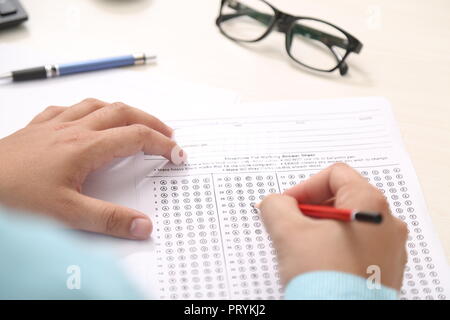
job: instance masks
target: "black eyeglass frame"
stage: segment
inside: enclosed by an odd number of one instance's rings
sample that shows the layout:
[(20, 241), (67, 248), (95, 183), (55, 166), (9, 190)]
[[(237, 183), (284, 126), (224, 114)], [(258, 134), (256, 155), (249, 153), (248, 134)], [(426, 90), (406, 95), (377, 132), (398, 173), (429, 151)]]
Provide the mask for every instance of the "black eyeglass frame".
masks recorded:
[[(258, 38), (253, 40), (245, 40), (234, 38), (226, 33), (221, 27), (221, 23), (229, 19), (231, 15), (223, 15), (222, 11), (224, 7), (231, 0), (221, 0), (219, 15), (216, 20), (216, 24), (222, 34), (231, 40), (238, 42), (254, 43), (262, 40), (268, 36), (277, 27), (277, 31), (285, 33), (285, 48), (290, 58), (303, 66), (316, 71), (325, 72), (334, 72), (337, 68), (343, 77), (348, 71), (348, 66), (345, 61), (351, 52), (358, 53), (362, 50), (363, 44), (355, 37), (346, 31), (333, 24), (323, 20), (315, 18), (303, 16), (294, 16), (286, 13), (276, 8), (265, 0), (259, 0), (267, 5), (274, 11), (274, 15), (267, 27), (267, 31)], [(310, 27), (302, 26), (302, 28), (308, 28), (308, 31), (316, 34), (316, 36), (320, 36), (320, 41), (325, 44), (337, 60), (337, 65), (330, 69), (319, 69), (303, 63), (294, 57), (291, 53), (291, 44), (293, 29), (300, 25), (295, 23), (301, 20), (311, 20), (326, 24), (340, 31), (347, 39), (347, 45), (344, 49), (342, 42), (339, 46), (347, 51), (341, 58), (333, 49), (333, 45), (339, 44), (341, 39), (335, 36), (314, 29)], [(252, 9), (259, 18), (266, 16), (266, 14), (260, 13), (256, 10)], [(233, 0), (238, 4), (239, 0)]]

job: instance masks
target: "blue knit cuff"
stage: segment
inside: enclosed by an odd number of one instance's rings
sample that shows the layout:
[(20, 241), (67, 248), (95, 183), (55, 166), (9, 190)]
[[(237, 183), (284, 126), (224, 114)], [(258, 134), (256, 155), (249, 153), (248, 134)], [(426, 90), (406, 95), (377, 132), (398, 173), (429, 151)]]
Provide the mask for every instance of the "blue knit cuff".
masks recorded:
[(384, 286), (380, 288), (369, 288), (367, 285), (367, 280), (359, 276), (347, 273), (332, 271), (318, 271), (303, 274), (296, 277), (291, 280), (286, 287), (285, 292), (285, 299), (290, 300), (392, 300), (397, 299), (398, 292), (391, 288)]

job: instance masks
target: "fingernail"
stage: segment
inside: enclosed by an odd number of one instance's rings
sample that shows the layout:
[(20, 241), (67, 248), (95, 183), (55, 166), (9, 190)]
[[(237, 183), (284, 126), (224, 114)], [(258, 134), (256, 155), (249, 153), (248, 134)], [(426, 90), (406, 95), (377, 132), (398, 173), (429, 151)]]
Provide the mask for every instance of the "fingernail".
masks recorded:
[(180, 165), (186, 161), (187, 160), (187, 156), (186, 152), (177, 145), (172, 149), (171, 154), (171, 159), (172, 163), (176, 165)]
[(151, 222), (147, 219), (141, 218), (137, 218), (132, 221), (130, 229), (130, 233), (134, 238), (143, 240), (148, 238), (152, 227)]
[(260, 207), (260, 202), (254, 204), (254, 208), (259, 209)]

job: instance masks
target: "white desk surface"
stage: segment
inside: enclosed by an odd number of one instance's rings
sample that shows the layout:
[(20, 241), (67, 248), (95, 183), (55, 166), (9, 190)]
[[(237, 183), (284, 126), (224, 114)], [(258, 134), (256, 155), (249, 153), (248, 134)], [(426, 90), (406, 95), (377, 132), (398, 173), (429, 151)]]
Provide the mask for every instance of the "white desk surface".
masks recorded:
[(398, 0), (394, 1), (384, 0), (320, 0), (308, 1), (270, 0), (275, 6), (291, 14), (322, 18), (344, 28), (362, 41), (364, 45), (361, 55), (351, 55), (349, 75), (343, 78), (337, 75), (315, 75), (297, 68), (290, 63), (284, 51), (283, 39), (275, 34), (263, 42), (244, 47), (231, 42), (220, 35), (215, 25), (220, 0), (38, 0), (21, 0), (31, 19), (21, 27), (0, 32), (0, 42), (54, 52), (58, 56), (78, 60), (82, 57), (108, 56), (112, 52), (125, 53), (153, 49), (161, 58), (158, 68), (176, 78), (237, 91), (245, 101), (327, 98), (378, 95), (387, 97), (391, 101), (407, 148), (412, 158), (436, 229), (450, 261), (450, 213), (448, 201), (450, 190), (450, 4), (449, 0)]

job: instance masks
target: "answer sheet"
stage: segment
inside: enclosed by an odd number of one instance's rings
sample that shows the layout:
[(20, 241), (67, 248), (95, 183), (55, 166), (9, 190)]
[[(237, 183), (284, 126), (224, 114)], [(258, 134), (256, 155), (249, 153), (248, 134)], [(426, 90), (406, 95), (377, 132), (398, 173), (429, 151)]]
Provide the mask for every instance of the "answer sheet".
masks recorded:
[(402, 299), (446, 299), (450, 297), (449, 268), (440, 244), (435, 235), (413, 167), (406, 152), (388, 102), (381, 98), (358, 98), (335, 100), (261, 103), (238, 106), (215, 112), (213, 117), (192, 115), (189, 119), (167, 121), (176, 131), (176, 139), (188, 155), (188, 163), (177, 168), (158, 156), (142, 155), (136, 158), (137, 172), (136, 181), (138, 209), (150, 214), (154, 222), (154, 231), (156, 262), (154, 274), (157, 298), (166, 299), (280, 299), (283, 295), (279, 280), (275, 251), (258, 213), (252, 206), (269, 193), (279, 193), (307, 179), (322, 169), (336, 162), (345, 162), (357, 170), (384, 193), (390, 204), (392, 213), (408, 224), (409, 236), (407, 244), (408, 258), (401, 295)]

